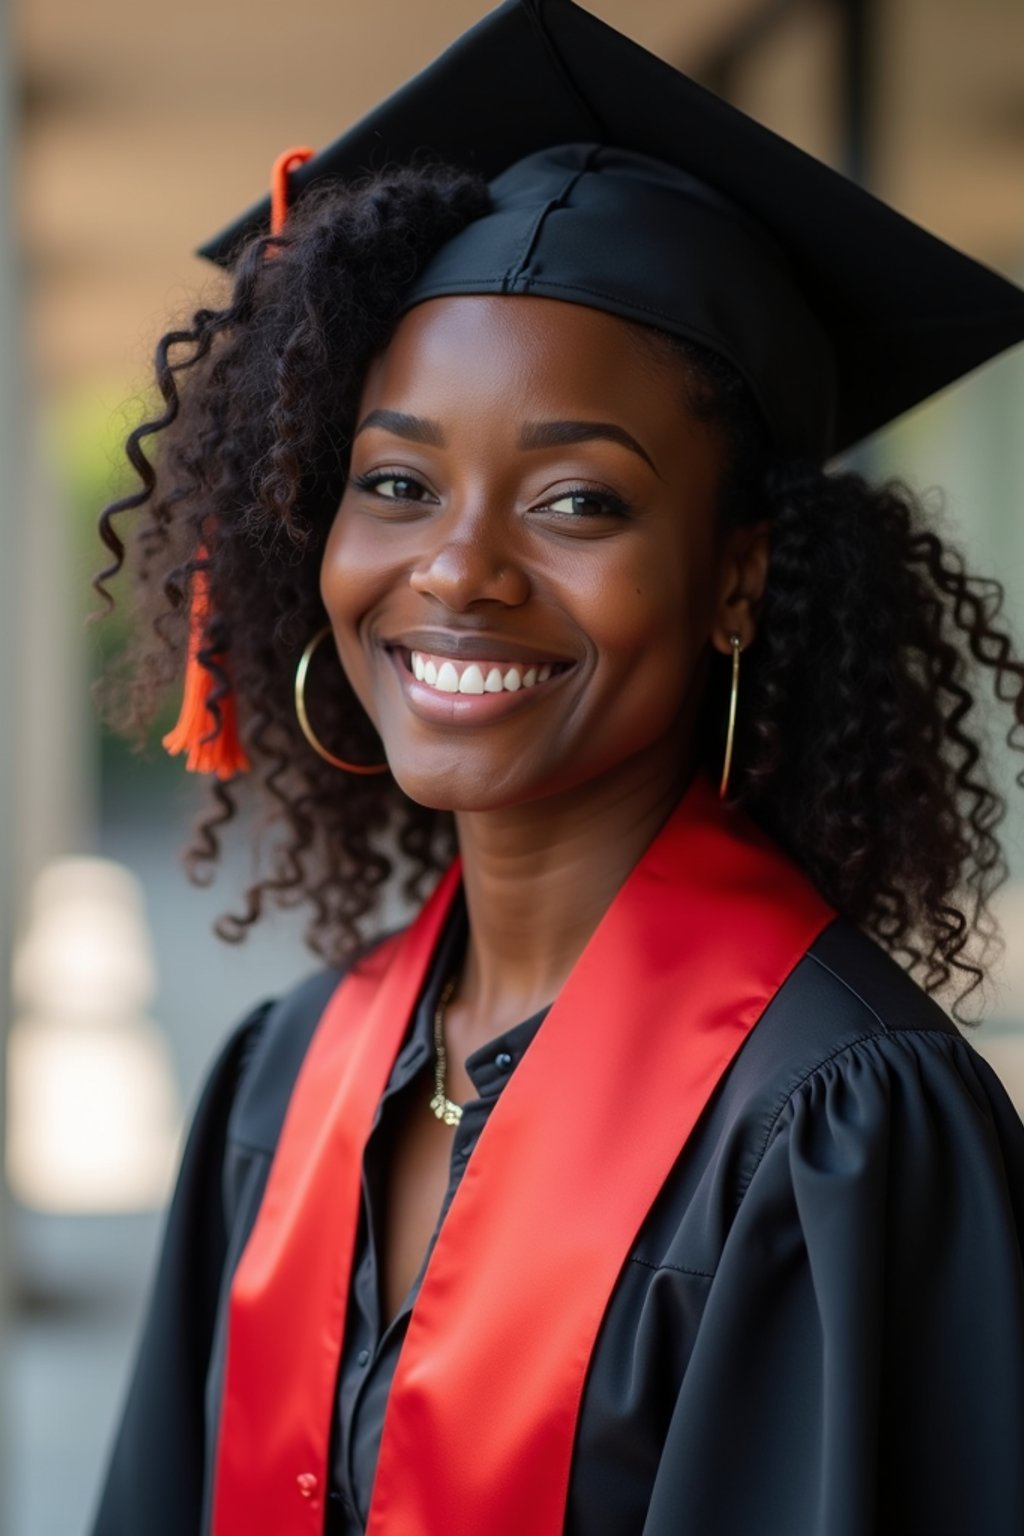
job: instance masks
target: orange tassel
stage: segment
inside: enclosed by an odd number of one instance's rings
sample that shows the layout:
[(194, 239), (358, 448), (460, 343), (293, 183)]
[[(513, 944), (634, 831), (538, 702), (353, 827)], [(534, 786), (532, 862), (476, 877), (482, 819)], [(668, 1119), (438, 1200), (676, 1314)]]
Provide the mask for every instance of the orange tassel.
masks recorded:
[[(215, 773), (219, 779), (227, 779), (251, 767), (239, 737), (235, 697), (230, 689), (218, 700), (219, 722), (210, 705), (216, 681), (199, 659), (209, 612), (209, 587), (205, 569), (194, 573), (191, 605), (189, 640), (182, 705), (176, 726), (162, 738), (163, 745), (171, 756), (186, 752), (186, 769), (192, 772)], [(206, 560), (206, 551), (200, 548), (198, 559)]]
[(277, 234), (283, 229), (287, 215), (289, 184), (289, 175), (291, 170), (309, 160), (315, 152), (307, 146), (297, 146), (281, 153), (274, 162), (271, 174), (271, 200), (270, 233)]
[[(170, 755), (186, 754), (186, 769), (191, 772), (214, 773), (221, 779), (228, 779), (249, 769), (250, 765), (239, 736), (235, 696), (230, 687), (218, 701), (219, 723), (209, 704), (215, 686), (214, 679), (199, 659), (209, 616), (209, 584), (205, 569), (194, 573), (190, 615), (188, 652), (185, 671), (183, 698), (177, 724), (161, 740)], [(312, 157), (313, 149), (301, 145), (284, 152), (274, 161), (271, 180), (271, 233), (278, 233), (283, 227), (287, 212), (289, 172)], [(205, 548), (199, 548), (198, 558), (205, 563), (207, 557)]]

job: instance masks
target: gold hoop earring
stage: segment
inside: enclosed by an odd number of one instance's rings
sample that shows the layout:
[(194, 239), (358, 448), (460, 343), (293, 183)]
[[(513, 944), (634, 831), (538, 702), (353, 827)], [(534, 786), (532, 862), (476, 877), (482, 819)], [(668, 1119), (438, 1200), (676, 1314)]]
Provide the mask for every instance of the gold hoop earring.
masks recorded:
[(308, 672), (314, 653), (325, 637), (332, 632), (329, 623), (319, 630), (307, 644), (297, 666), (294, 685), (294, 697), (297, 719), (305, 739), (320, 757), (335, 767), (357, 775), (374, 775), (390, 771), (388, 763), (364, 765), (347, 761), (329, 752), (318, 739), (310, 723), (305, 702), (305, 689)]
[(727, 795), (733, 752), (737, 706), (740, 662), (740, 656), (742, 648), (740, 637), (735, 634), (729, 636), (732, 649), (732, 663), (731, 686), (728, 715), (726, 744), (722, 776), (719, 788), (719, 798), (724, 800)]

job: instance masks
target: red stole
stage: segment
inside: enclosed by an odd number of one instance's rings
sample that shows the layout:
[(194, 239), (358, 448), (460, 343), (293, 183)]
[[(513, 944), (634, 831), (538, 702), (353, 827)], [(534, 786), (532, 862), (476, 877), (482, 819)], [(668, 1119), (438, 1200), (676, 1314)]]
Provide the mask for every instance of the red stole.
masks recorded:
[[(721, 807), (707, 781), (699, 776), (620, 889), (489, 1117), (440, 1232), (414, 1308), (390, 1393), (367, 1536), (556, 1536), (562, 1532), (575, 1427), (587, 1368), (607, 1302), (649, 1208), (721, 1076), (779, 986), (834, 914), (800, 870), (742, 814)], [(453, 866), (412, 926), (345, 977), (326, 1008), (294, 1088), (261, 1209), (231, 1287), (226, 1375), (215, 1481), (213, 1536), (285, 1536), (322, 1531), (330, 1430), (361, 1192), (361, 1159), (374, 1114), (421, 990), (460, 877)]]

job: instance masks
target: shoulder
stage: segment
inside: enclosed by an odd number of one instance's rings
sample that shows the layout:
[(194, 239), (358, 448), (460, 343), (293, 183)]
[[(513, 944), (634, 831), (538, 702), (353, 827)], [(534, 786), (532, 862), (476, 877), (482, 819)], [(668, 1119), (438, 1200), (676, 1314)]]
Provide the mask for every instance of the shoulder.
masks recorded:
[(228, 1124), (228, 1140), (254, 1150), (273, 1153), (294, 1083), (320, 1018), (345, 972), (329, 966), (308, 976), (277, 998), (260, 1004), (239, 1027), (238, 1066), (235, 1095)]
[[(1024, 1127), (996, 1076), (937, 1005), (879, 945), (847, 922), (837, 919), (821, 934), (780, 987), (721, 1080), (677, 1162), (636, 1252), (643, 1265), (714, 1275), (741, 1211), (766, 1242), (797, 1219), (793, 1210), (819, 1210), (824, 1232), (846, 1199), (877, 1215), (896, 1188), (907, 1189), (908, 1209), (929, 1190), (940, 1207), (956, 1179), (972, 1178), (978, 1208), (995, 1198), (1024, 1230)], [(807, 1201), (811, 1186), (822, 1195)]]
[(813, 997), (823, 1010), (822, 1024), (841, 1037), (851, 1029), (868, 1035), (925, 1030), (960, 1038), (959, 1031), (942, 1009), (876, 941), (844, 919), (836, 919), (821, 933), (790, 980), (808, 1002)]
[(925, 1039), (937, 1041), (943, 1047), (967, 1044), (946, 1014), (875, 941), (843, 919), (836, 919), (821, 933), (773, 997), (741, 1051), (730, 1076), (734, 1092), (769, 1093), (785, 1100), (804, 1080), (830, 1063), (867, 1048), (890, 1045), (897, 1036), (913, 1048)]
[(836, 918), (819, 936), (777, 994), (765, 1015), (765, 1022), (800, 1036), (800, 1021), (812, 1028), (808, 1042), (812, 1056), (823, 1048), (826, 1055), (858, 1041), (881, 1038), (891, 1034), (928, 1033), (959, 1041), (960, 1033), (943, 1010), (876, 941), (845, 920)]
[(903, 1130), (915, 1113), (928, 1113), (949, 1137), (979, 1118), (989, 1123), (998, 1139), (1011, 1142), (1024, 1159), (1024, 1129), (998, 1078), (940, 1007), (880, 945), (846, 921), (838, 918), (820, 935), (778, 991), (740, 1053), (724, 1089), (733, 1113), (760, 1127), (759, 1150), (763, 1152), (775, 1134), (799, 1117), (826, 1119), (832, 1127), (848, 1124), (854, 1135), (890, 1137), (896, 1116)]
[(721, 1082), (699, 1131), (700, 1161), (721, 1171), (736, 1201), (743, 1196), (773, 1143), (799, 1129), (861, 1146), (901, 1139), (912, 1125), (935, 1124), (948, 1144), (976, 1125), (1024, 1171), (1024, 1129), (998, 1078), (942, 1010), (880, 945), (843, 919), (836, 919), (814, 942), (776, 993)]
[(330, 999), (350, 969), (371, 957), (392, 934), (386, 933), (373, 940), (344, 966), (323, 968), (304, 978), (278, 998), (260, 1004), (236, 1030), (233, 1048), (239, 1060), (234, 1099), (228, 1126), (228, 1140), (251, 1151), (273, 1154), (294, 1084), (315, 1032)]

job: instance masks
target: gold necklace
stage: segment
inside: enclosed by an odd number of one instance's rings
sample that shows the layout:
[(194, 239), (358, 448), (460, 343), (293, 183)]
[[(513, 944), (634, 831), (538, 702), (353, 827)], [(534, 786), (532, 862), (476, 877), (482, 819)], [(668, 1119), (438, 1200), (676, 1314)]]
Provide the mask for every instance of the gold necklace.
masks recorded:
[(450, 1127), (458, 1126), (463, 1113), (462, 1107), (449, 1099), (446, 1094), (446, 1079), (447, 1059), (444, 1041), (444, 1024), (445, 1012), (455, 989), (457, 976), (453, 975), (445, 985), (439, 997), (434, 1016), (435, 1074), (435, 1091), (429, 1106), (437, 1118)]

